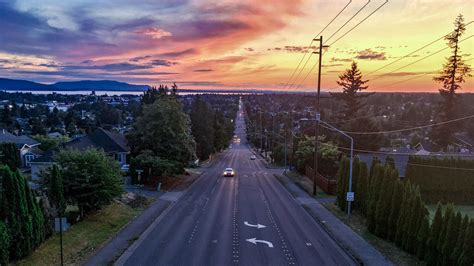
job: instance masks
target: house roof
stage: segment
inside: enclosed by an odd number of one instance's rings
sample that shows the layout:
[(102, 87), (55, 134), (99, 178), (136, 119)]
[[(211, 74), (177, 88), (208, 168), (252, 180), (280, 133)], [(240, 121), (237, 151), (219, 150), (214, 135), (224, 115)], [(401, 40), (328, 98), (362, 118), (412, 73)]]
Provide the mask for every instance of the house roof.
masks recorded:
[(15, 143), (18, 149), (21, 149), (25, 144), (29, 146), (33, 146), (41, 144), (40, 143), (33, 139), (25, 135), (17, 136), (5, 130), (0, 130), (0, 143), (7, 143), (5, 142), (11, 143)]
[[(81, 150), (85, 150), (91, 148), (97, 149), (104, 150), (105, 153), (116, 153), (129, 152), (125, 137), (122, 134), (111, 132), (100, 128), (92, 133), (83, 137), (79, 137), (72, 140), (68, 142), (62, 144), (60, 148), (66, 148)], [(33, 161), (33, 163), (38, 163), (53, 162), (54, 153), (57, 151), (48, 151), (38, 158)]]
[(124, 136), (120, 134), (112, 132), (99, 128), (91, 134), (84, 136), (85, 137), (76, 138), (62, 145), (66, 148), (70, 148), (82, 150), (84, 149), (91, 148), (101, 149), (108, 153), (112, 153), (129, 152), (129, 148), (127, 147), (126, 140)]

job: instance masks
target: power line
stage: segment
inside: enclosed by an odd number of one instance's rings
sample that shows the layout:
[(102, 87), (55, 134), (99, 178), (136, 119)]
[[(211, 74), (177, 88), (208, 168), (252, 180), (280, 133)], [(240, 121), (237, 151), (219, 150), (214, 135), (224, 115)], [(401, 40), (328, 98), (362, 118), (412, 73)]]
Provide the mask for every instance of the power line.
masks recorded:
[[(383, 87), (378, 89), (383, 89), (388, 87), (402, 83), (415, 79), (428, 75), (432, 74), (436, 74), (434, 73), (428, 73), (430, 72), (426, 73), (420, 74), (414, 77), (413, 77), (403, 80), (394, 83), (388, 84), (390, 85), (386, 85)], [(469, 58), (471, 59), (463, 60), (464, 62), (468, 62), (474, 59), (474, 58)]]
[[(313, 38), (305, 51), (304, 55), (303, 56), (300, 60), (297, 66), (290, 77), (285, 86), (285, 90), (286, 89), (288, 85), (293, 78), (294, 75), (299, 68), (307, 53), (314, 41), (314, 39), (318, 37), (326, 28), (330, 26), (345, 9), (351, 4), (352, 0), (349, 0), (349, 1), (337, 14), (319, 33)], [(292, 86), (291, 84), (290, 88)], [(306, 65), (307, 61), (305, 64)]]
[[(412, 65), (426, 59), (443, 51), (450, 48), (449, 46), (448, 46), (424, 57), (408, 64), (394, 70), (390, 72), (378, 75), (374, 78), (371, 79), (371, 81), (378, 79), (389, 74), (391, 74), (397, 71)], [(468, 39), (472, 38), (474, 35), (470, 35), (457, 43), (461, 43)]]
[(339, 40), (345, 36), (353, 30), (367, 19), (370, 17), (381, 8), (386, 4), (387, 4), (389, 0), (386, 0), (385, 2), (378, 7), (372, 12), (362, 20), (349, 30), (333, 42), (328, 46), (331, 46), (335, 44), (333, 43), (335, 43)]
[[(410, 56), (419, 51), (424, 49), (424, 48), (428, 47), (449, 35), (455, 31), (453, 31), (449, 33), (427, 44), (419, 48), (414, 51), (410, 52), (410, 53), (403, 56), (394, 61), (379, 68), (367, 74), (367, 76), (369, 76), (374, 73), (395, 63), (398, 62), (403, 59)], [(468, 23), (464, 25), (467, 26), (474, 22), (474, 21), (471, 21)]]
[(341, 26), (326, 40), (326, 42), (328, 41), (343, 28), (353, 19), (369, 4), (371, 0), (368, 0), (366, 4), (359, 9), (356, 13)]
[[(411, 131), (419, 129), (427, 128), (435, 126), (438, 126), (455, 122), (468, 119), (474, 118), (474, 115), (469, 115), (471, 116), (467, 116), (455, 119), (426, 125), (420, 126), (404, 129), (386, 131), (366, 132), (358, 132), (344, 131), (344, 133), (356, 135), (368, 135), (385, 134), (396, 133), (408, 131)], [(321, 125), (321, 126), (331, 130), (334, 130), (329, 127), (328, 127)]]
[[(336, 30), (336, 32), (331, 35), (323, 44), (324, 44), (336, 34), (344, 27), (362, 11), (370, 2), (370, 0), (368, 0), (368, 2), (363, 6), (350, 18), (341, 26)], [(298, 73), (293, 83), (289, 88), (293, 87), (293, 86), (298, 79), (300, 75), (306, 66), (310, 59), (312, 55), (312, 52), (305, 62), (304, 65)], [(304, 77), (303, 81), (298, 84), (295, 89), (299, 89), (301, 85), (302, 85), (314, 68), (315, 68), (319, 61), (317, 61), (315, 65), (311, 68), (307, 75)]]
[[(332, 42), (329, 46), (331, 46), (356, 28), (362, 23), (370, 17), (388, 2), (388, 0), (384, 0), (386, 1), (378, 7), (372, 12), (363, 19), (353, 27), (350, 29), (336, 40), (337, 41)], [(318, 60), (312, 67), (308, 73), (307, 73), (302, 82), (300, 82), (296, 88), (297, 89), (301, 87), (302, 86), (309, 75), (318, 64), (319, 62)], [(336, 31), (339, 31), (343, 27), (355, 17), (370, 1), (369, 1), (360, 9), (359, 9), (357, 13), (353, 16), (342, 26)], [(334, 34), (324, 42), (325, 44)], [(306, 60), (309, 61), (309, 60), (310, 59)]]
[[(434, 157), (437, 156), (433, 154), (425, 155), (419, 155), (412, 153), (406, 153), (386, 152), (376, 151), (357, 149), (353, 149), (353, 151), (359, 152), (362, 153), (379, 154), (388, 156), (393, 155), (398, 155), (419, 156)], [(449, 167), (443, 166), (427, 165), (412, 163), (407, 162), (406, 165), (410, 165), (426, 167), (439, 168), (446, 169), (459, 170), (474, 171), (474, 169), (468, 168)], [(329, 146), (333, 147), (335, 145), (324, 142), (318, 141), (319, 144), (325, 146)], [(351, 150), (350, 148), (336, 146), (340, 150)], [(304, 137), (299, 137), (297, 136), (292, 132), (293, 137), (300, 139)], [(396, 162), (400, 162), (400, 160), (398, 160), (395, 156), (394, 161)], [(450, 156), (448, 155), (446, 154), (446, 156)]]

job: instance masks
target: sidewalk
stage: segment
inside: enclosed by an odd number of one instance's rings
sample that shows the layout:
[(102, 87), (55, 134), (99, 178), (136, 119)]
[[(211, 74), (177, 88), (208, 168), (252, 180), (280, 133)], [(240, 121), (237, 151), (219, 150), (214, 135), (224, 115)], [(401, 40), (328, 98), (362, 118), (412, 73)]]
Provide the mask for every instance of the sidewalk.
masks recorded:
[(103, 247), (99, 248), (97, 252), (84, 263), (84, 265), (109, 265), (111, 262), (116, 260), (128, 247), (131, 244), (140, 236), (142, 232), (148, 228), (151, 224), (156, 219), (168, 208), (171, 202), (158, 199), (150, 207), (145, 210), (137, 217), (128, 224), (112, 239), (106, 243)]
[(389, 261), (376, 249), (325, 208), (319, 201), (310, 196), (287, 177), (281, 174), (277, 174), (280, 181), (293, 196), (298, 203), (323, 227), (334, 240), (356, 258), (364, 265), (394, 265)]
[(92, 266), (101, 265), (110, 265), (122, 255), (126, 251), (128, 247), (136, 241), (143, 232), (149, 228), (151, 224), (165, 215), (172, 205), (175, 202), (186, 192), (189, 187), (197, 181), (197, 180), (204, 172), (204, 170), (194, 177), (190, 183), (187, 183), (173, 191), (162, 193), (164, 192), (154, 192), (152, 196), (157, 198), (155, 202), (154, 202), (138, 216), (129, 223), (111, 239), (100, 247), (98, 249), (95, 254), (94, 254), (85, 261), (83, 265), (88, 265)]

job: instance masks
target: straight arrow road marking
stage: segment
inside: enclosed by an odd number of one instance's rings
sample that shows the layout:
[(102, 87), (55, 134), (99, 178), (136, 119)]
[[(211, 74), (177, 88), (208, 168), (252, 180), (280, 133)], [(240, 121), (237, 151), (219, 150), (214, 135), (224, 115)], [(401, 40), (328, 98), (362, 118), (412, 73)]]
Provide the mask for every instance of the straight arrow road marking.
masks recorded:
[(256, 245), (258, 243), (262, 243), (267, 244), (269, 248), (273, 248), (273, 244), (271, 242), (263, 240), (258, 240), (255, 238), (250, 238), (252, 239), (247, 239), (245, 240)]
[(251, 227), (257, 227), (257, 229), (264, 228), (267, 226), (259, 224), (255, 225), (251, 224), (246, 221), (245, 220), (244, 225)]

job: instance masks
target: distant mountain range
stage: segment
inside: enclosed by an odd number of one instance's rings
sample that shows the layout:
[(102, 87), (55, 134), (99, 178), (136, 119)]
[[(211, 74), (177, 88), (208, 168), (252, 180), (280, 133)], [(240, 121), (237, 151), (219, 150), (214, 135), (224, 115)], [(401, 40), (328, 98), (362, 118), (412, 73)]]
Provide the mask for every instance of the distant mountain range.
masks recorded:
[(16, 80), (12, 79), (0, 78), (0, 90), (15, 91), (15, 90), (22, 91), (20, 90), (39, 91), (75, 91), (84, 90), (107, 91), (145, 91), (150, 87), (147, 85), (138, 85), (121, 82), (110, 80), (88, 80), (65, 82), (59, 82), (52, 84), (45, 84), (23, 80)]

